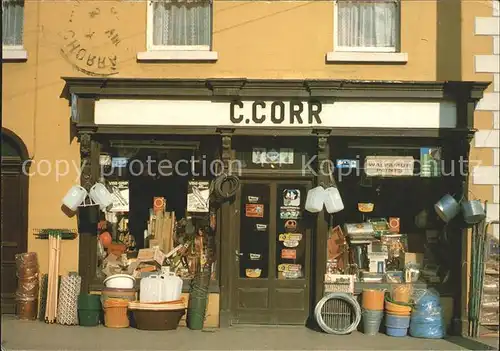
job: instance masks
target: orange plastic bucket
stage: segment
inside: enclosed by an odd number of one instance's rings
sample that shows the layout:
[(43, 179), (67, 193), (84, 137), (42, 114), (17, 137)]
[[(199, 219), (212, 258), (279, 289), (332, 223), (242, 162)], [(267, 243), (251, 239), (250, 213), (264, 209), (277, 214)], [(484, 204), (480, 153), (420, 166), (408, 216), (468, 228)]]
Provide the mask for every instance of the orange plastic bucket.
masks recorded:
[(384, 306), (385, 290), (368, 289), (364, 289), (362, 293), (362, 307), (367, 310), (381, 311), (384, 310)]
[(125, 328), (129, 327), (130, 323), (127, 312), (128, 312), (128, 305), (129, 301), (124, 299), (111, 299), (104, 300), (103, 308), (104, 306), (104, 314), (105, 326), (111, 328)]

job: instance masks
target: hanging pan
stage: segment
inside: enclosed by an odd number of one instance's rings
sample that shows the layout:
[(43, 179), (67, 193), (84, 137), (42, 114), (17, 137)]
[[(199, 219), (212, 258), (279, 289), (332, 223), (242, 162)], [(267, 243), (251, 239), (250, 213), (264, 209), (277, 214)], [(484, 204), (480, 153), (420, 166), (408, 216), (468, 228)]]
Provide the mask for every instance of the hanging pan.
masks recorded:
[(434, 208), (439, 217), (445, 222), (447, 223), (457, 216), (460, 211), (460, 206), (459, 202), (452, 196), (446, 193), (434, 206)]
[(468, 224), (477, 224), (484, 220), (486, 216), (484, 208), (480, 200), (473, 199), (475, 200), (462, 201), (461, 205), (464, 221)]

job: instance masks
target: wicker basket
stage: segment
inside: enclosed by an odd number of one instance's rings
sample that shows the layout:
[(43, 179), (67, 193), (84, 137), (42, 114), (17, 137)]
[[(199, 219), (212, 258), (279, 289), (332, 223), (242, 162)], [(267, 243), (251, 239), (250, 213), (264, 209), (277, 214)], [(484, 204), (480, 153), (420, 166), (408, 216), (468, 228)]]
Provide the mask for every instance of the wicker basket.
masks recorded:
[(128, 312), (128, 305), (129, 301), (124, 299), (108, 299), (103, 303), (104, 311), (105, 326), (111, 328), (128, 328), (130, 324), (127, 312)]

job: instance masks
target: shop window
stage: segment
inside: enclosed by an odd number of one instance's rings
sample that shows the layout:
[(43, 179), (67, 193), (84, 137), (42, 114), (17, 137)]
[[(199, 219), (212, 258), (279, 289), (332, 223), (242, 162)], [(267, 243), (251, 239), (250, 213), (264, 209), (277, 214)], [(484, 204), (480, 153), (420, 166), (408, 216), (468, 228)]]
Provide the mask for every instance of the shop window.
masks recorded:
[(154, 0), (149, 2), (148, 11), (148, 50), (161, 50), (165, 51), (176, 50), (210, 51), (211, 35), (212, 6), (210, 0), (196, 0), (164, 1)]
[(213, 289), (217, 287), (218, 276), (217, 269), (217, 219), (216, 210), (209, 205), (209, 184), (213, 178), (207, 169), (212, 161), (201, 155), (198, 142), (178, 141), (150, 141), (137, 142), (131, 141), (112, 141), (110, 147), (101, 149), (101, 182), (105, 183), (113, 198), (113, 206), (102, 213), (98, 229), (99, 243), (97, 253), (97, 283), (112, 274), (127, 273), (139, 278), (149, 272), (160, 272), (162, 266), (169, 266), (172, 271), (185, 280), (185, 288), (189, 287), (188, 280), (193, 278), (196, 273), (210, 269)]
[(24, 8), (24, 0), (2, 0), (2, 41), (3, 49), (22, 49), (23, 45)]
[(335, 51), (362, 52), (397, 52), (399, 44), (400, 22), (400, 4), (398, 0), (335, 0), (334, 17)]
[(433, 205), (446, 193), (460, 194), (462, 190), (457, 185), (455, 174), (444, 174), (445, 162), (441, 146), (436, 142), (427, 147), (415, 146), (373, 146), (368, 143), (364, 145), (361, 141), (348, 147), (338, 146), (335, 150), (336, 180), (344, 205), (344, 210), (331, 216), (330, 230), (327, 251), (327, 273), (349, 272), (356, 275), (358, 284), (384, 284), (403, 283), (408, 280), (418, 286), (429, 285), (441, 286), (445, 290), (451, 286), (450, 276), (457, 253), (452, 233), (459, 231), (453, 223), (447, 225), (437, 216)]

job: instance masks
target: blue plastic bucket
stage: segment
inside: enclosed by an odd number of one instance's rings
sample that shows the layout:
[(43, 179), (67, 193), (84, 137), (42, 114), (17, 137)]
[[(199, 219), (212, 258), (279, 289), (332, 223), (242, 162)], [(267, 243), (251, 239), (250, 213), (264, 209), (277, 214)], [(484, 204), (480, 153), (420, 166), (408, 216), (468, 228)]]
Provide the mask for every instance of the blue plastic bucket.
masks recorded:
[(408, 329), (409, 328), (401, 328), (387, 327), (386, 329), (386, 333), (388, 336), (395, 337), (403, 337), (407, 335)]
[(399, 328), (408, 328), (410, 325), (410, 316), (400, 316), (388, 314), (386, 314), (385, 319), (385, 325), (386, 327)]

